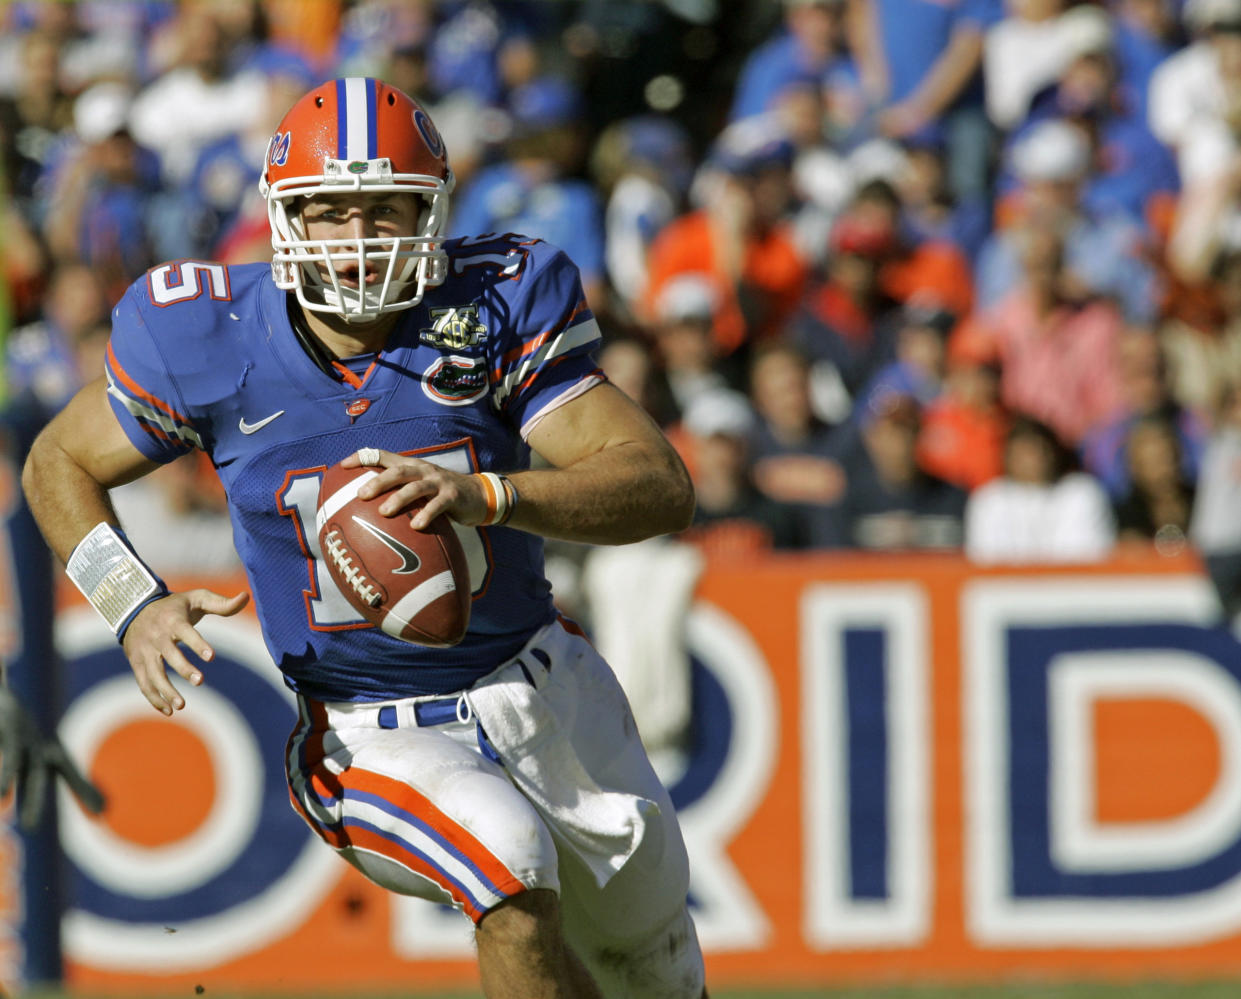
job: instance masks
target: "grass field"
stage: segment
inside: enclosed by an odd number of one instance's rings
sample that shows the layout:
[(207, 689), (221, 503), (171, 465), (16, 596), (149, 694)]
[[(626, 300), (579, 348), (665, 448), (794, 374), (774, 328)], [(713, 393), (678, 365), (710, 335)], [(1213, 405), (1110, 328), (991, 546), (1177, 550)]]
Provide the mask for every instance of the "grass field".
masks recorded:
[[(714, 990), (711, 999), (1237, 999), (1241, 994), (1241, 981), (1187, 984), (1183, 983), (1150, 983), (1053, 985), (1033, 983), (998, 986), (976, 986), (830, 988), (825, 987), (796, 990)], [(338, 994), (315, 996), (300, 995), (298, 999), (456, 999), (483, 999), (477, 992), (426, 993), (422, 992), (373, 992), (346, 995)], [(240, 993), (225, 990), (217, 991), (204, 985), (202, 993), (190, 987), (182, 991), (145, 996), (141, 999), (252, 999), (275, 999), (274, 994)], [(99, 993), (44, 991), (25, 992), (21, 999), (103, 999)], [(107, 999), (123, 999), (119, 995)]]

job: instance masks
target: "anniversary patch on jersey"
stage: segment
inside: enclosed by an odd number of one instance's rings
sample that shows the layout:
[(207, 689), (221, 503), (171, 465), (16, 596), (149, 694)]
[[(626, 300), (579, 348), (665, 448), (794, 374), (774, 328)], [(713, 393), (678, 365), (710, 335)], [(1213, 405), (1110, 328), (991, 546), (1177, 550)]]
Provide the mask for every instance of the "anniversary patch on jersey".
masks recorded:
[(489, 387), (486, 359), (448, 355), (437, 359), (423, 374), (422, 387), (425, 394), (434, 401), (444, 405), (457, 406), (470, 404), (485, 395)]
[(434, 323), (431, 327), (420, 330), (420, 341), (438, 349), (460, 350), (478, 344), (487, 337), (487, 327), (478, 320), (478, 306), (470, 305), (429, 310)]

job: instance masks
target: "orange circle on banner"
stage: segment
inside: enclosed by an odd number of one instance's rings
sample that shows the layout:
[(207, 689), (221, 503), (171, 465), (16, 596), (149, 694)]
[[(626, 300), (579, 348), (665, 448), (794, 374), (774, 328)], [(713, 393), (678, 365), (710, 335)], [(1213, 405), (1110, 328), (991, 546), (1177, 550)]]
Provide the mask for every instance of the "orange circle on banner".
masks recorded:
[(212, 762), (205, 745), (193, 731), (179, 724), (156, 720), (131, 722), (110, 733), (99, 746), (89, 772), (108, 798), (102, 819), (116, 836), (140, 846), (155, 847), (173, 843), (194, 833), (206, 819), (214, 804), (216, 789)]
[(1184, 702), (1157, 698), (1097, 699), (1093, 707), (1096, 771), (1096, 820), (1101, 823), (1160, 821), (1183, 815), (1201, 803), (1215, 787), (1220, 776), (1221, 758), (1218, 738), (1209, 720)]

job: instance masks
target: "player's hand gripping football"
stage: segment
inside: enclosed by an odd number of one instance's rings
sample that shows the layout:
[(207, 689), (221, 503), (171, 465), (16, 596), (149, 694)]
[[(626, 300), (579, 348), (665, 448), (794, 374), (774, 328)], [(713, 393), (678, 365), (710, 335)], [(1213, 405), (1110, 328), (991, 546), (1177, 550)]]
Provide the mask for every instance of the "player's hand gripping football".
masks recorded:
[(45, 737), (32, 717), (9, 688), (0, 686), (0, 798), (5, 796), (16, 786), (18, 798), (18, 816), (21, 827), (27, 830), (37, 827), (42, 817), (49, 791), (56, 777), (62, 778), (81, 804), (93, 813), (100, 813), (104, 804), (104, 797), (97, 787), (83, 775), (55, 736)]
[[(385, 516), (394, 516), (404, 511), (411, 514), (411, 526), (416, 530), (425, 530), (439, 514), (445, 513), (453, 520), (465, 526), (478, 526), (487, 518), (487, 505), (482, 487), (474, 476), (456, 472), (417, 458), (372, 448), (351, 454), (341, 461), (342, 467), (353, 468), (365, 465), (376, 468), (378, 475), (358, 488), (359, 499), (372, 499), (383, 493), (389, 493), (377, 510)], [(410, 509), (425, 501), (418, 509)]]
[(186, 658), (183, 646), (205, 662), (213, 658), (215, 652), (194, 626), (206, 615), (231, 616), (239, 612), (250, 599), (246, 591), (227, 597), (203, 588), (172, 594), (148, 604), (134, 618), (124, 636), (123, 647), (141, 691), (154, 708), (167, 716), (185, 707), (185, 701), (167, 676), (166, 666), (197, 687), (203, 682), (203, 672)]

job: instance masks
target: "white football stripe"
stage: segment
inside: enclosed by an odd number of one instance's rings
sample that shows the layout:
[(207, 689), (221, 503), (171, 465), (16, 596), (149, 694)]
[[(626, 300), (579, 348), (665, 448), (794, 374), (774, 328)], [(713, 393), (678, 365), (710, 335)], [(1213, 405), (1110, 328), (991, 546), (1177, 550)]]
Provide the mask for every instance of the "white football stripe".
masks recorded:
[(382, 624), (382, 631), (398, 638), (406, 625), (433, 601), (455, 589), (455, 582), (451, 570), (445, 570), (415, 587), (391, 607)]
[(322, 504), (316, 516), (316, 530), (318, 531), (342, 508), (357, 497), (357, 491), (362, 484), (377, 476), (378, 472), (368, 471), (358, 476), (341, 487)]

